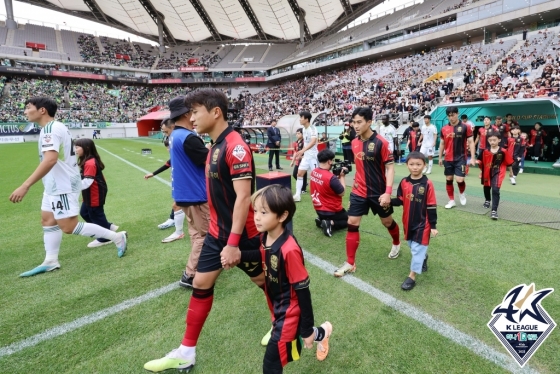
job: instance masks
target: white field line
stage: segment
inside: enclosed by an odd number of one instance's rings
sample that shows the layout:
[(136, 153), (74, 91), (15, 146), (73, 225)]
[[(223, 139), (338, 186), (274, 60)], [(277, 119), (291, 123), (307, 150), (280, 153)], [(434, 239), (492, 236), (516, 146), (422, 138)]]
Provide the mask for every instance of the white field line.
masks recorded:
[[(396, 298), (351, 275), (347, 275), (340, 280), (371, 296), (380, 302), (415, 320), (457, 344), (463, 346), (479, 356), (512, 373), (531, 373), (537, 374), (538, 372), (527, 365), (523, 368), (519, 367), (512, 358), (495, 350), (476, 338), (462, 332), (442, 321), (435, 319), (430, 315), (411, 305)], [(0, 358), (7, 356), (45, 341), (82, 327), (164, 294), (178, 287), (177, 282), (149, 292), (139, 297), (129, 300), (117, 305), (75, 320), (69, 323), (64, 324), (0, 349)], [(333, 274), (337, 267), (305, 250), (303, 255), (307, 261), (329, 274)], [(131, 166), (147, 174), (147, 171), (132, 163), (98, 146), (102, 150)], [(155, 176), (155, 178), (167, 185), (171, 183)]]
[(8, 346), (0, 348), (0, 358), (14, 354), (27, 348), (35, 346), (44, 341), (47, 341), (70, 332), (108, 317), (140, 304), (147, 301), (158, 297), (180, 287), (176, 282), (157, 289), (153, 290), (145, 294), (135, 298), (127, 300), (121, 303), (86, 316), (77, 319), (71, 322), (63, 324), (40, 333)]

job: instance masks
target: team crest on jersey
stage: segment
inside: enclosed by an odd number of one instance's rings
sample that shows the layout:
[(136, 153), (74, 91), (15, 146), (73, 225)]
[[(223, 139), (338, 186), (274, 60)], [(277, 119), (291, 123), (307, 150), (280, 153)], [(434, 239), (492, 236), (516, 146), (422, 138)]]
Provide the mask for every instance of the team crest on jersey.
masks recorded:
[(274, 255), (271, 255), (270, 260), (270, 262), (272, 270), (277, 271), (278, 261), (278, 257)]
[(218, 147), (214, 152), (212, 156), (212, 163), (216, 163), (219, 155), (220, 150)]
[(457, 127), (457, 132), (462, 132), (462, 127)]
[(50, 143), (52, 139), (50, 134), (45, 134), (43, 138), (44, 142), (49, 143)]
[(418, 194), (423, 195), (425, 191), (425, 188), (422, 186), (421, 185), (418, 189)]
[(242, 145), (236, 145), (231, 154), (239, 160), (242, 161), (246, 155), (246, 152)]
[(368, 152), (373, 152), (375, 148), (375, 144), (373, 143), (369, 143), (368, 146)]
[(487, 325), (517, 363), (523, 367), (555, 328), (556, 324), (541, 305), (541, 301), (555, 289), (549, 288), (536, 291), (533, 283), (528, 286), (524, 284), (517, 285), (509, 291), (503, 299), (502, 303), (496, 306), (492, 313), (493, 317)]
[(406, 197), (409, 201), (413, 201), (414, 199), (414, 194), (410, 193), (411, 194), (407, 194)]
[(365, 159), (365, 154), (364, 152), (360, 152), (356, 154), (355, 157), (356, 159), (363, 160)]
[(500, 153), (499, 152), (496, 156), (497, 161), (501, 161), (502, 159), (502, 154)]

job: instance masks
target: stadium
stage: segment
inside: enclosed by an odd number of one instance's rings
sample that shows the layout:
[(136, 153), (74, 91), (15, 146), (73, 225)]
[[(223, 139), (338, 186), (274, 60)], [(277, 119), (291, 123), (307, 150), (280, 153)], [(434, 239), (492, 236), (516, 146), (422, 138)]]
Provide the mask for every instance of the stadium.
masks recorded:
[[(329, 148), (340, 158), (346, 158), (343, 134), (357, 108), (370, 108), (373, 115), (371, 128), (381, 133), (387, 121), (396, 131), (390, 142), (395, 165), (391, 196), (396, 197), (398, 183), (409, 175), (407, 161), (412, 123), (423, 124), (427, 114), (440, 135), (449, 122), (450, 108), (456, 108), (477, 139), (488, 118), (492, 126), (507, 122), (529, 137), (519, 176), (503, 180), (498, 221), (492, 219), (477, 167), (472, 166), (465, 176), (467, 203), (448, 209), (449, 184), (437, 154), (443, 138), (437, 139), (433, 170), (426, 176), (434, 186), (438, 213), (437, 236), (430, 239), (430, 271), (420, 275), (415, 289), (406, 293), (400, 288), (412, 257), (402, 229), (400, 257), (387, 259), (391, 237), (376, 217), (362, 217), (355, 273), (338, 278), (332, 275), (346, 258), (346, 229), (328, 236), (316, 224), (312, 193), (302, 194), (291, 226), (301, 248), (309, 276), (316, 324), (328, 319), (334, 327), (328, 359), (319, 362), (309, 350), (283, 369), (288, 373), (560, 373), (560, 334), (553, 328), (560, 319), (560, 295), (552, 291), (535, 310), (547, 314), (549, 330), (530, 351), (528, 363), (516, 357), (487, 324), (508, 292), (518, 285), (532, 285), (538, 290), (558, 287), (560, 211), (560, 7), (552, 0), (416, 0), (398, 2), (374, 0), (24, 0), (19, 2), (110, 27), (142, 39), (121, 38), (72, 28), (63, 23), (27, 20), (14, 12), (14, 1), (5, 0), (6, 17), (0, 24), (0, 191), (1, 250), (0, 373), (21, 373), (36, 369), (51, 373), (144, 373), (143, 364), (175, 349), (183, 331), (192, 291), (177, 285), (193, 245), (185, 236), (161, 243), (171, 231), (157, 226), (170, 213), (172, 174), (153, 175), (171, 157), (163, 142), (162, 121), (172, 116), (171, 99), (212, 87), (227, 96), (227, 123), (241, 134), (253, 154), (256, 187), (282, 182), (294, 191), (302, 189), (291, 175), (302, 114), (308, 112), (321, 140), (319, 150)], [(128, 251), (117, 259), (112, 246), (88, 248), (88, 239), (66, 234), (60, 245), (60, 270), (28, 277), (17, 276), (44, 257), (38, 206), (43, 190), (38, 182), (18, 205), (7, 199), (37, 168), (37, 145), (43, 134), (25, 112), (28, 98), (46, 96), (57, 102), (56, 121), (63, 123), (74, 141), (93, 138), (105, 166), (103, 174), (108, 186), (106, 212), (128, 235)], [(212, 309), (200, 336), (193, 373), (260, 373), (265, 349), (259, 343), (272, 324), (261, 291), (237, 269), (224, 271), (216, 283)], [(268, 133), (274, 121), (279, 132), (280, 171), (272, 171)], [(357, 168), (347, 175), (343, 204), (347, 209)], [(403, 208), (395, 206), (393, 218), (402, 227)], [(200, 136), (209, 147), (216, 139), (202, 132)]]

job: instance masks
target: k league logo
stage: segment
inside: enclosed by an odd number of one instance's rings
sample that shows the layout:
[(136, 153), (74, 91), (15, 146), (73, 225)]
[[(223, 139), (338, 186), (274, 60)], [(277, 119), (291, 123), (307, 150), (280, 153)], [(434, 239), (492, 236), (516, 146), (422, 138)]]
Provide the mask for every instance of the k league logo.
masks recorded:
[(556, 324), (541, 305), (541, 301), (555, 289), (549, 288), (536, 291), (533, 283), (528, 286), (524, 284), (513, 287), (506, 295), (500, 305), (496, 306), (492, 313), (493, 317), (488, 324), (489, 328), (519, 365), (523, 367), (555, 328)]

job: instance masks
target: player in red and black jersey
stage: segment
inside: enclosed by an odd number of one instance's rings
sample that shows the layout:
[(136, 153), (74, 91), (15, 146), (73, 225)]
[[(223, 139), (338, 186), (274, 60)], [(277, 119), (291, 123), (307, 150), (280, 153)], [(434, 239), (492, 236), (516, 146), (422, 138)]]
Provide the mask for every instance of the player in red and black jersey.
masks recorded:
[(286, 226), (292, 220), (296, 207), (290, 189), (279, 185), (270, 185), (256, 192), (251, 198), (254, 209), (255, 224), (259, 232), (263, 233), (260, 250), (250, 251), (241, 251), (241, 262), (257, 262), (265, 273), (265, 281), (264, 288), (273, 324), (271, 337), (268, 342), (263, 362), (263, 374), (281, 374), (286, 363), (300, 359), (302, 347), (312, 348), (314, 341), (318, 343), (316, 356), (322, 362), (328, 354), (328, 341), (332, 331), (332, 326), (328, 321), (318, 327), (314, 327), (314, 318), (309, 287), (310, 281), (304, 262), (302, 250)]
[(536, 122), (533, 129), (530, 132), (530, 139), (528, 145), (532, 150), (533, 155), (532, 158), (535, 163), (538, 163), (539, 158), (542, 157), (542, 152), (544, 145), (544, 139), (547, 135), (545, 131), (542, 128), (542, 123)]
[(420, 137), (419, 124), (418, 122), (413, 122), (411, 126), (413, 128), (409, 131), (408, 135), (407, 146), (410, 152), (416, 151), (418, 147), (418, 142)]
[(525, 155), (526, 149), (526, 139), (523, 139), (520, 135), (520, 126), (514, 125), (510, 131), (511, 135), (508, 139), (509, 144), (508, 148), (508, 152), (512, 158), (513, 162), (512, 167), (513, 177), (510, 177), (511, 184), (516, 185), (516, 178), (520, 170), (520, 164)]
[[(235, 132), (227, 123), (227, 113), (228, 101), (226, 96), (220, 91), (212, 89), (201, 89), (187, 95), (184, 103), (190, 110), (192, 123), (200, 134), (207, 133), (213, 141), (206, 164), (206, 181), (208, 202), (210, 210), (210, 223), (208, 233), (205, 237), (193, 283), (193, 291), (188, 308), (186, 320), (187, 327), (180, 347), (161, 359), (151, 361), (145, 364), (144, 368), (155, 373), (172, 368), (185, 369), (195, 365), (196, 345), (203, 326), (212, 308), (215, 282), (224, 267), (228, 269), (236, 265), (244, 271), (258, 287), (264, 288), (264, 275), (260, 262), (240, 262), (241, 250), (258, 250), (261, 244), (253, 218), (253, 210), (251, 206), (251, 195), (254, 191), (255, 179), (254, 164), (251, 150), (239, 133)], [(223, 266), (221, 256), (227, 260)]]
[(507, 139), (509, 136), (510, 128), (510, 124), (506, 123), (503, 122), (503, 118), (501, 116), (497, 116), (496, 115), (494, 127), (495, 126), (497, 130), (501, 134), (500, 147), (505, 148), (507, 148), (508, 141)]
[(357, 137), (352, 142), (352, 151), (355, 157), (356, 173), (350, 197), (350, 206), (348, 212), (348, 230), (346, 240), (346, 247), (347, 261), (333, 274), (337, 277), (341, 277), (348, 273), (356, 271), (355, 258), (360, 239), (359, 228), (362, 216), (368, 214), (370, 209), (374, 215), (379, 215), (382, 224), (388, 229), (393, 241), (392, 249), (389, 254), (389, 258), (393, 259), (398, 257), (400, 250), (399, 227), (392, 217), (393, 210), (390, 204), (394, 174), (394, 160), (387, 141), (371, 129), (373, 113), (369, 107), (359, 107), (354, 110), (352, 117), (353, 124)]
[[(461, 205), (466, 205), (467, 202), (465, 193), (466, 185), (464, 181), (467, 163), (467, 151), (470, 151), (471, 163), (472, 166), (476, 165), (472, 128), (460, 122), (458, 115), (458, 108), (454, 106), (449, 106), (446, 111), (449, 123), (441, 128), (441, 138), (439, 150), (439, 166), (445, 166), (444, 174), (446, 177), (446, 189), (450, 200), (444, 207), (448, 209), (455, 207), (453, 180), (456, 179), (459, 188)], [(445, 159), (442, 153), (445, 151)]]
[(484, 208), (490, 208), (492, 205), (491, 217), (494, 221), (498, 219), (497, 213), (500, 197), (500, 187), (505, 176), (506, 168), (509, 172), (511, 178), (513, 176), (511, 168), (513, 161), (511, 154), (505, 149), (500, 147), (501, 138), (501, 133), (497, 132), (492, 132), (487, 135), (490, 144), (490, 148), (482, 152), (478, 158), (478, 163), (481, 170), (480, 176), (483, 187), (485, 198)]
[[(104, 210), (104, 206), (108, 189), (106, 181), (102, 172), (104, 165), (96, 149), (95, 143), (91, 139), (85, 138), (81, 138), (74, 141), (75, 152), (78, 157), (78, 167), (79, 165), (82, 181), (82, 197), (83, 201), (80, 210), (80, 215), (87, 223), (93, 223), (109, 230), (116, 231), (118, 227), (109, 222), (106, 217)], [(99, 238), (87, 244), (89, 248), (102, 246), (111, 243), (109, 239)]]
[(416, 275), (428, 270), (427, 262), (428, 258), (427, 252), (430, 238), (436, 236), (438, 232), (436, 228), (437, 220), (437, 206), (435, 194), (435, 190), (432, 183), (422, 172), (426, 164), (425, 157), (421, 152), (411, 152), (407, 157), (406, 163), (411, 175), (402, 180), (398, 186), (396, 198), (390, 199), (393, 206), (403, 206), (403, 216), (402, 216), (405, 238), (408, 242), (412, 253), (412, 257), (409, 276), (405, 280), (401, 286), (402, 290), (410, 290), (416, 285)]

